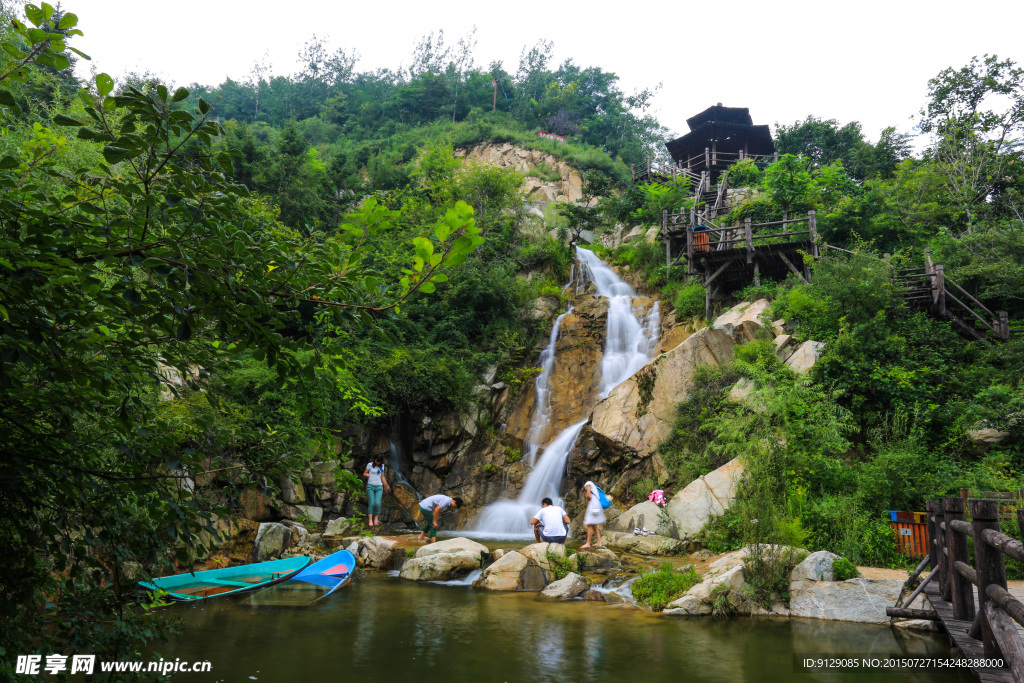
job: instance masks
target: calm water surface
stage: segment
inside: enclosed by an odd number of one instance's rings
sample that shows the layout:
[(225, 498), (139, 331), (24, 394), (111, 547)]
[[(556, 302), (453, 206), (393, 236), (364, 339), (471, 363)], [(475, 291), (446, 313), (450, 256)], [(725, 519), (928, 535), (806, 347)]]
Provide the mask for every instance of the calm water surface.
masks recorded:
[(377, 573), (357, 575), (350, 585), (318, 603), (307, 607), (256, 606), (245, 596), (170, 607), (184, 632), (159, 651), (166, 659), (211, 660), (212, 674), (178, 674), (176, 681), (262, 681), (270, 683), (300, 681), (440, 682), (453, 683), (556, 681), (915, 681), (972, 681), (970, 674), (865, 671), (825, 674), (793, 673), (792, 653), (851, 654), (948, 653), (946, 636), (894, 634), (890, 628), (812, 620), (665, 618), (634, 609), (581, 601), (551, 602), (533, 593), (497, 593), (464, 587), (416, 584)]

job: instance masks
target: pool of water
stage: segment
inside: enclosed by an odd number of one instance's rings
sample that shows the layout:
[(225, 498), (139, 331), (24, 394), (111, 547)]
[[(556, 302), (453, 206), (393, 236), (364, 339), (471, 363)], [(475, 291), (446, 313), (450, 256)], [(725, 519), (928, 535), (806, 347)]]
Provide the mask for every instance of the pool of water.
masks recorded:
[(168, 607), (183, 633), (157, 650), (166, 659), (209, 660), (213, 666), (210, 674), (178, 674), (176, 681), (332, 681), (477, 683), (495, 681), (842, 681), (972, 681), (971, 676), (957, 672), (879, 671), (821, 674), (794, 673), (793, 653), (848, 654), (948, 653), (945, 635), (896, 634), (887, 627), (810, 620), (678, 618), (661, 617), (640, 610), (583, 601), (555, 602), (531, 593), (497, 593), (460, 586), (416, 584), (381, 573), (359, 573), (349, 586), (310, 606), (259, 606), (243, 596)]

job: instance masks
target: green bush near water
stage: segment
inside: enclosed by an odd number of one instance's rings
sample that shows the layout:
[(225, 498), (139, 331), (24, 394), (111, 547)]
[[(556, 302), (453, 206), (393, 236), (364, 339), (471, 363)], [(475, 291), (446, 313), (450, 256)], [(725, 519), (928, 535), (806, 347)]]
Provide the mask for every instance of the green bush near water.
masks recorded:
[(642, 575), (633, 582), (631, 589), (633, 596), (640, 602), (655, 611), (661, 611), (671, 602), (685, 594), (689, 589), (701, 582), (701, 577), (692, 566), (685, 572), (677, 571), (671, 563), (666, 562), (660, 565), (656, 571), (651, 571)]

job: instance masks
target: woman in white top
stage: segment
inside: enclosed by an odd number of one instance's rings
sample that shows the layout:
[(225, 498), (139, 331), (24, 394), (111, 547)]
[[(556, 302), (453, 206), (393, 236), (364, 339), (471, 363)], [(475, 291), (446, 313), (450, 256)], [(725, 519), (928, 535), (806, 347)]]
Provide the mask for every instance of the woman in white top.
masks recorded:
[(373, 527), (380, 524), (379, 518), (383, 491), (390, 493), (391, 489), (386, 480), (384, 472), (383, 456), (377, 455), (372, 462), (368, 463), (362, 476), (367, 479), (368, 515), (368, 526)]
[(607, 521), (597, 493), (598, 487), (592, 481), (588, 481), (581, 475), (576, 479), (577, 488), (581, 490), (587, 502), (584, 518), (584, 522), (587, 528), (587, 537), (586, 542), (580, 549), (590, 548), (592, 537), (596, 534), (596, 547), (603, 547), (603, 543), (600, 526)]

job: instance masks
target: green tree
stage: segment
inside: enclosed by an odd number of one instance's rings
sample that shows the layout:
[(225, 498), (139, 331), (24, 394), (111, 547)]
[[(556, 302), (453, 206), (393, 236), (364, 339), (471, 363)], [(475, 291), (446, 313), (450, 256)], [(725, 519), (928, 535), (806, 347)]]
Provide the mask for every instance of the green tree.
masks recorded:
[[(174, 433), (153, 414), (154, 397), (172, 370), (195, 388), (232, 365), (241, 352), (267, 364), (281, 385), (310, 383), (325, 377), (360, 404), (342, 353), (332, 344), (354, 329), (367, 329), (417, 292), (428, 293), (482, 241), (470, 207), (462, 203), (445, 214), (429, 236), (416, 236), (401, 278), (390, 287), (360, 262), (368, 239), (392, 226), (398, 217), (370, 200), (333, 235), (304, 236), (262, 216), (243, 187), (226, 179), (232, 170), (230, 155), (212, 148), (221, 130), (204, 99), (193, 112), (180, 107), (190, 92), (158, 85), (145, 91), (130, 86), (115, 96), (111, 77), (99, 74), (93, 92), (82, 90), (73, 109), (52, 118), (103, 159), (86, 168), (61, 166), (61, 150), (73, 145), (59, 132), (37, 123), (0, 157), (0, 481), (0, 525), (9, 559), (0, 566), (0, 641), (8, 652), (59, 652), (83, 642), (102, 659), (127, 659), (161, 631), (135, 598), (134, 577), (157, 571), (176, 547), (182, 560), (198, 545), (206, 514), (185, 482), (204, 472), (234, 465), (176, 448)], [(65, 42), (76, 20), (71, 14), (60, 18), (60, 35), (52, 30), (53, 7), (25, 8), (31, 25), (15, 22), (13, 36), (27, 46), (15, 67), (0, 71), (0, 106), (12, 110), (9, 81), (27, 76), (36, 59), (66, 67)], [(263, 469), (251, 472), (255, 483), (304, 454), (276, 447), (270, 437)]]
[(788, 219), (789, 211), (807, 205), (813, 191), (813, 180), (802, 159), (791, 154), (784, 154), (766, 169), (763, 175), (763, 185), (769, 198), (783, 210), (783, 220)]

